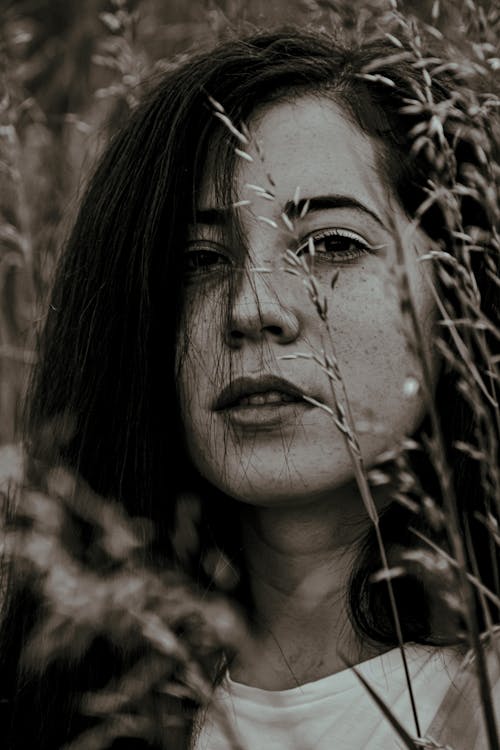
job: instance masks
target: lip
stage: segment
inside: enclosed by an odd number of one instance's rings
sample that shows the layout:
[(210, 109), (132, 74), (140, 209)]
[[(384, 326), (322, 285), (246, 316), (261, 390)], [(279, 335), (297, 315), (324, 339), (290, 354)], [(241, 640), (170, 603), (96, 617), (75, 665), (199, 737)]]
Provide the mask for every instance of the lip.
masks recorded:
[(256, 429), (263, 430), (273, 430), (277, 428), (281, 430), (288, 424), (296, 425), (304, 413), (313, 407), (305, 401), (297, 401), (293, 402), (261, 405), (247, 405), (235, 406), (229, 409), (221, 411), (229, 423), (235, 427), (251, 429), (253, 433)]
[[(298, 404), (308, 405), (302, 398), (304, 392), (288, 380), (274, 375), (262, 375), (257, 377), (243, 377), (235, 379), (223, 389), (217, 398), (213, 407), (215, 411), (236, 410), (247, 410), (251, 411), (289, 408)], [(243, 405), (239, 403), (241, 399), (258, 394), (264, 394), (272, 391), (281, 393), (295, 400), (285, 403), (254, 405)]]

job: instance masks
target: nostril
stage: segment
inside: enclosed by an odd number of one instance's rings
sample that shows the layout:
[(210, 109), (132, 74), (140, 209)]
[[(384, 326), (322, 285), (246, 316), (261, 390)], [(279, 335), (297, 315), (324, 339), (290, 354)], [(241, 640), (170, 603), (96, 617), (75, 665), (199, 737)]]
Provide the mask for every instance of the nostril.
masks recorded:
[(236, 329), (236, 330), (231, 331), (230, 335), (232, 339), (236, 339), (239, 340), (243, 338), (244, 338), (244, 333)]
[(234, 305), (229, 314), (224, 335), (225, 343), (238, 349), (246, 339), (254, 341), (268, 338), (280, 344), (285, 344), (295, 340), (298, 336), (300, 327), (299, 320), (293, 311), (284, 309), (283, 305), (267, 300), (263, 302), (259, 299), (255, 304), (245, 304), (241, 303)]
[(265, 331), (266, 330), (272, 334), (277, 336), (281, 336), (283, 334), (283, 330), (281, 327), (277, 326), (270, 325), (265, 327)]

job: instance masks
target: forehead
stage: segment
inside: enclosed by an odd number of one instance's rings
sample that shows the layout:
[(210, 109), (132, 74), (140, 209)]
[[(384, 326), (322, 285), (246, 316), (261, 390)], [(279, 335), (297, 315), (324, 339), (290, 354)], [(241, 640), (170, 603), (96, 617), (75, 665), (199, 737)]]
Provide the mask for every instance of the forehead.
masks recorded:
[[(379, 213), (386, 213), (387, 191), (378, 172), (375, 143), (352, 122), (339, 105), (329, 98), (321, 96), (306, 95), (293, 100), (267, 105), (256, 111), (248, 123), (253, 141), (246, 149), (254, 161), (250, 162), (237, 156), (235, 168), (235, 189), (238, 200), (254, 197), (248, 185), (257, 185), (270, 190), (269, 174), (274, 182), (273, 191), (283, 204), (292, 199), (298, 186), (302, 197), (313, 195), (336, 193), (351, 195)], [(214, 170), (209, 156), (205, 169), (200, 194), (200, 203), (204, 206), (218, 204), (212, 177)]]

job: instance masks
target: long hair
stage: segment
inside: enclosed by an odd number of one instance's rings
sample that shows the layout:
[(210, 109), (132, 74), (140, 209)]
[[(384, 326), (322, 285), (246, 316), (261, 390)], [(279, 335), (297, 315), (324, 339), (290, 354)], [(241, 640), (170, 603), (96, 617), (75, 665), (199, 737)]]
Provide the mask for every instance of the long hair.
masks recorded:
[[(246, 123), (257, 107), (311, 93), (330, 97), (341, 106), (349, 120), (374, 140), (380, 173), (411, 219), (428, 196), (430, 182), (452, 180), (446, 169), (465, 181), (472, 166), (488, 181), (490, 152), (485, 160), (471, 137), (475, 124), (463, 103), (457, 101), (443, 124), (443, 138), (453, 156), (453, 164), (439, 162), (432, 148), (414, 149), (413, 129), (423, 117), (408, 104), (426, 87), (437, 106), (451, 99), (451, 80), (439, 72), (428, 83), (409, 46), (396, 48), (386, 41), (347, 46), (324, 34), (285, 29), (228, 42), (181, 65), (154, 87), (109, 144), (92, 177), (59, 264), (45, 322), (29, 400), (26, 443), (36, 456), (39, 436), (48, 424), (61, 423), (64, 436), (52, 457), (82, 477), (95, 493), (120, 503), (130, 515), (150, 518), (156, 531), (149, 553), (153, 562), (164, 565), (174, 562), (172, 538), (179, 495), (193, 488), (213, 497), (217, 493), (197, 476), (186, 454), (176, 388), (179, 328), (183, 302), (182, 253), (208, 148), (218, 148), (218, 187), (230, 194), (235, 154), (229, 135), (214, 114), (211, 99), (221, 103), (234, 124)], [(76, 718), (75, 693), (112, 677), (117, 654), (96, 643), (82, 666), (58, 665), (38, 680), (17, 674), (19, 655), (41, 609), (35, 594), (13, 587), (4, 623), (1, 675), (2, 695), (8, 701), (7, 748), (56, 748), (86, 726)], [(477, 565), (493, 589), (490, 544), (484, 544), (484, 525), (473, 519), (478, 511), (486, 517), (489, 507), (479, 461), (455, 448), (456, 442), (473, 443), (477, 424), (458, 371), (445, 365), (435, 394), (462, 521), (479, 541)], [(380, 563), (372, 537), (368, 535), (352, 576), (349, 605), (351, 617), (360, 634), (377, 642), (394, 643), (396, 638), (385, 595), (368, 582)], [(415, 576), (401, 587), (398, 600), (405, 639), (430, 642), (435, 640), (426, 593)], [(230, 501), (206, 503), (207, 522), (201, 526), (200, 550), (214, 541), (237, 559)], [(408, 524), (432, 531), (426, 519), (395, 501), (381, 520), (388, 549), (417, 546)], [(498, 253), (490, 249), (471, 258), (485, 316), (499, 325), (498, 290), (492, 277)], [(421, 226), (443, 250), (451, 247), (449, 220), (436, 202), (421, 217)], [(478, 227), (487, 233), (491, 221), (480, 201), (468, 196), (457, 204), (462, 228)], [(418, 453), (415, 468), (427, 495), (440, 504), (440, 489), (433, 465)], [(453, 287), (438, 281), (439, 294), (460, 317), (460, 302)], [(499, 341), (485, 332), (491, 352), (498, 356)], [(244, 586), (235, 594), (251, 608)], [(424, 119), (433, 115), (431, 105)]]

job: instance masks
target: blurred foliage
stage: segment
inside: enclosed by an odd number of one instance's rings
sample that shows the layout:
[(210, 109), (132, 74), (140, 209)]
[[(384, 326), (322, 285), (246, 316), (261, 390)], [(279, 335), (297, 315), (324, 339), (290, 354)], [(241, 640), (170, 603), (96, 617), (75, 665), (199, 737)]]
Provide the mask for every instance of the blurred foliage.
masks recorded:
[[(212, 692), (210, 671), (224, 653), (231, 654), (247, 637), (247, 627), (241, 615), (225, 596), (200, 592), (189, 579), (173, 567), (159, 570), (145, 563), (145, 549), (154, 531), (149, 520), (128, 517), (120, 506), (94, 494), (85, 484), (63, 469), (48, 469), (41, 462), (31, 464), (26, 471), (32, 485), (21, 484), (22, 460), (18, 453), (2, 448), (0, 454), (0, 501), (6, 501), (8, 479), (16, 495), (16, 517), (3, 530), (2, 553), (15, 562), (17, 585), (29, 587), (43, 604), (44, 615), (23, 646), (22, 666), (42, 674), (64, 661), (74, 665), (79, 658), (90, 658), (100, 640), (115, 650), (117, 666), (116, 675), (104, 686), (86, 690), (79, 700), (79, 711), (92, 720), (89, 727), (64, 748), (68, 750), (105, 750), (116, 738), (126, 736), (155, 743), (158, 748), (171, 748), (172, 731), (183, 732), (184, 722), (181, 711), (171, 712), (172, 701), (190, 700), (197, 705), (209, 704)], [(185, 549), (197, 506), (193, 498), (185, 498), (175, 531), (178, 549)], [(220, 718), (231, 738), (231, 728), (222, 712)], [(119, 660), (126, 644), (126, 663)]]

